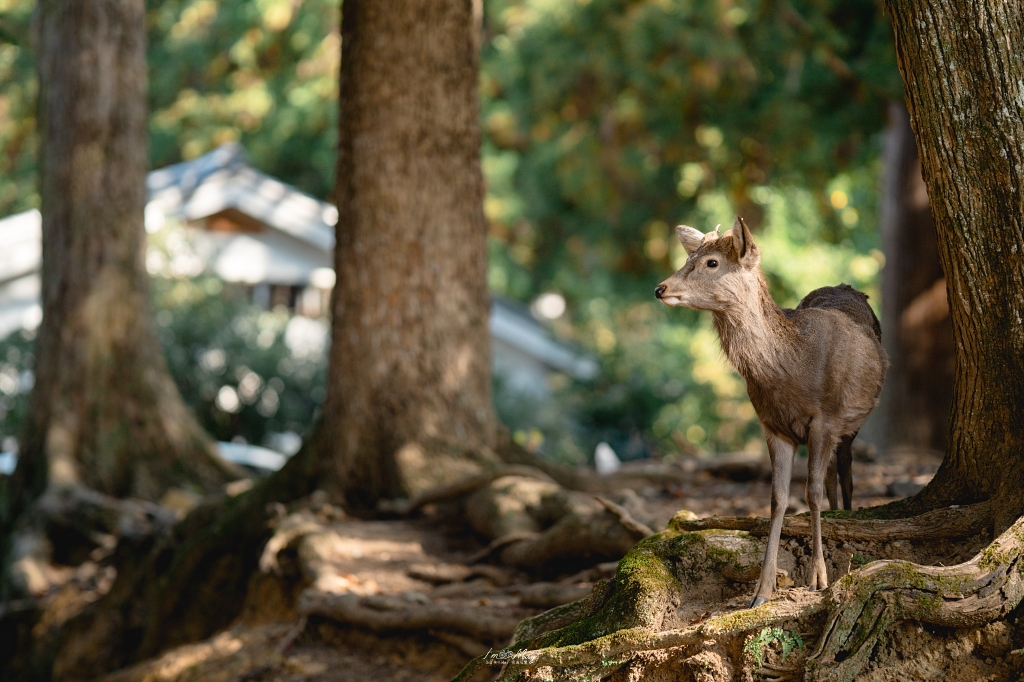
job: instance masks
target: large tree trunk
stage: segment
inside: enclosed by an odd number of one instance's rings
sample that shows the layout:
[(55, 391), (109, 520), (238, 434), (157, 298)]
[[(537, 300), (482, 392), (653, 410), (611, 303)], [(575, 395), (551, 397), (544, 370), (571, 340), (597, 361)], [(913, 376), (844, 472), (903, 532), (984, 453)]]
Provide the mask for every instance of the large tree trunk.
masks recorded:
[(227, 479), (226, 466), (215, 454), (212, 443), (185, 406), (168, 372), (152, 321), (148, 276), (144, 267), (147, 133), (144, 3), (140, 0), (45, 0), (39, 7), (40, 116), (43, 142), (40, 163), (43, 228), (43, 319), (38, 338), (36, 380), (22, 454), (14, 479), (22, 505), (40, 495), (47, 486), (83, 485), (113, 496), (158, 499), (169, 486), (187, 483), (209, 490)]
[(948, 452), (935, 478), (913, 503), (921, 508), (995, 497), (997, 528), (1007, 528), (1024, 510), (1024, 171), (1024, 115), (1020, 103), (1024, 93), (1024, 61), (1018, 47), (1024, 43), (1024, 15), (1017, 6), (996, 0), (887, 0), (894, 25), (898, 58), (929, 196), (939, 198), (933, 205), (940, 257), (946, 277), (956, 351), (956, 374)]
[(477, 56), (471, 0), (347, 0), (344, 7), (340, 131), (336, 196), (339, 210), (329, 396), (324, 412), (335, 477), (352, 508), (371, 507), (379, 497), (402, 497), (479, 470), (471, 460), (492, 448), (496, 429), (490, 399), (486, 244), (477, 95)]
[(887, 264), (882, 274), (882, 315), (883, 339), (890, 361), (879, 412), (880, 421), (878, 437), (883, 450), (945, 450), (954, 374), (954, 349), (945, 282), (937, 248), (936, 235), (915, 141), (908, 114), (903, 103), (892, 102), (889, 108), (889, 124), (885, 141), (881, 234)]

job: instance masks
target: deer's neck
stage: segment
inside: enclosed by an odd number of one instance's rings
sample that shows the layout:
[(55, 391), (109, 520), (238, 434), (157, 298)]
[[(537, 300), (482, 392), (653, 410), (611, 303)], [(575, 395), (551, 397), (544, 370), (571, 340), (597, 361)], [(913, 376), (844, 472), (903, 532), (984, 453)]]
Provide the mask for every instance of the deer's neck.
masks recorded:
[(771, 297), (765, 279), (759, 274), (756, 288), (741, 306), (737, 306), (714, 312), (714, 321), (724, 351), (737, 370), (749, 383), (771, 381), (776, 379), (785, 372), (795, 345), (795, 336), (792, 323)]

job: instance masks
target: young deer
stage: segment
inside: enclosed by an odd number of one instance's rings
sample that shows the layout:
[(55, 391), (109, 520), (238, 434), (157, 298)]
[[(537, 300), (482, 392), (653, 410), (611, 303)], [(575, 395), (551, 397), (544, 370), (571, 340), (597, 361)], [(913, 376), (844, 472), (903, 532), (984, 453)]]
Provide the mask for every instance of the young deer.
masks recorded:
[(838, 469), (845, 509), (851, 509), (852, 477), (850, 472), (852, 440), (878, 400), (889, 359), (880, 345), (880, 326), (864, 294), (845, 284), (814, 290), (793, 310), (780, 308), (772, 299), (759, 266), (760, 254), (743, 219), (738, 218), (732, 229), (719, 237), (716, 231), (705, 235), (689, 226), (677, 226), (677, 234), (689, 257), (683, 267), (656, 288), (655, 294), (664, 304), (711, 311), (724, 351), (746, 382), (748, 393), (764, 430), (772, 465), (771, 523), (764, 561), (751, 608), (770, 600), (775, 587), (780, 536), (788, 499), (794, 453), (799, 443), (808, 445), (808, 476), (805, 498), (812, 514), (812, 590), (828, 587), (821, 537), (820, 502), (826, 480), (831, 507), (836, 508), (835, 477)]

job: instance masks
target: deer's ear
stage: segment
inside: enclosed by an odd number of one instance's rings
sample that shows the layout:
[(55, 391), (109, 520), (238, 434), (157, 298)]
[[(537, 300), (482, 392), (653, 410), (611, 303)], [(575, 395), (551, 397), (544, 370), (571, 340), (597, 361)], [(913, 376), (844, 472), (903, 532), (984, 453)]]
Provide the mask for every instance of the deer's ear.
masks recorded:
[(760, 261), (759, 252), (754, 242), (751, 234), (749, 228), (741, 217), (737, 217), (731, 232), (733, 243), (739, 262), (743, 265), (751, 266), (755, 265)]
[(685, 251), (690, 254), (697, 250), (705, 236), (705, 235), (698, 230), (692, 227), (684, 225), (680, 225), (676, 227), (676, 233)]

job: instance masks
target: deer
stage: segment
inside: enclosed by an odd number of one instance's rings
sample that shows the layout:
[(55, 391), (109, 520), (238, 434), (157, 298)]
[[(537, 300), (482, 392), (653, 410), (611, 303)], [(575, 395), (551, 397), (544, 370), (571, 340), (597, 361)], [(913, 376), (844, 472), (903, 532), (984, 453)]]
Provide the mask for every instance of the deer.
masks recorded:
[(832, 509), (837, 508), (836, 477), (840, 480), (844, 509), (852, 509), (852, 442), (865, 420), (877, 404), (889, 361), (881, 343), (881, 327), (864, 294), (847, 284), (816, 289), (803, 298), (796, 309), (782, 309), (772, 298), (760, 265), (760, 252), (745, 221), (738, 217), (732, 229), (719, 236), (718, 228), (706, 234), (682, 224), (675, 231), (688, 257), (683, 266), (655, 288), (655, 297), (667, 305), (710, 311), (725, 355), (746, 382), (748, 394), (763, 429), (771, 464), (771, 517), (765, 554), (750, 609), (769, 601), (776, 587), (778, 553), (796, 449), (802, 443), (808, 448), (808, 475), (805, 494), (812, 525), (811, 591), (829, 586), (822, 545), (820, 507), (824, 486)]

